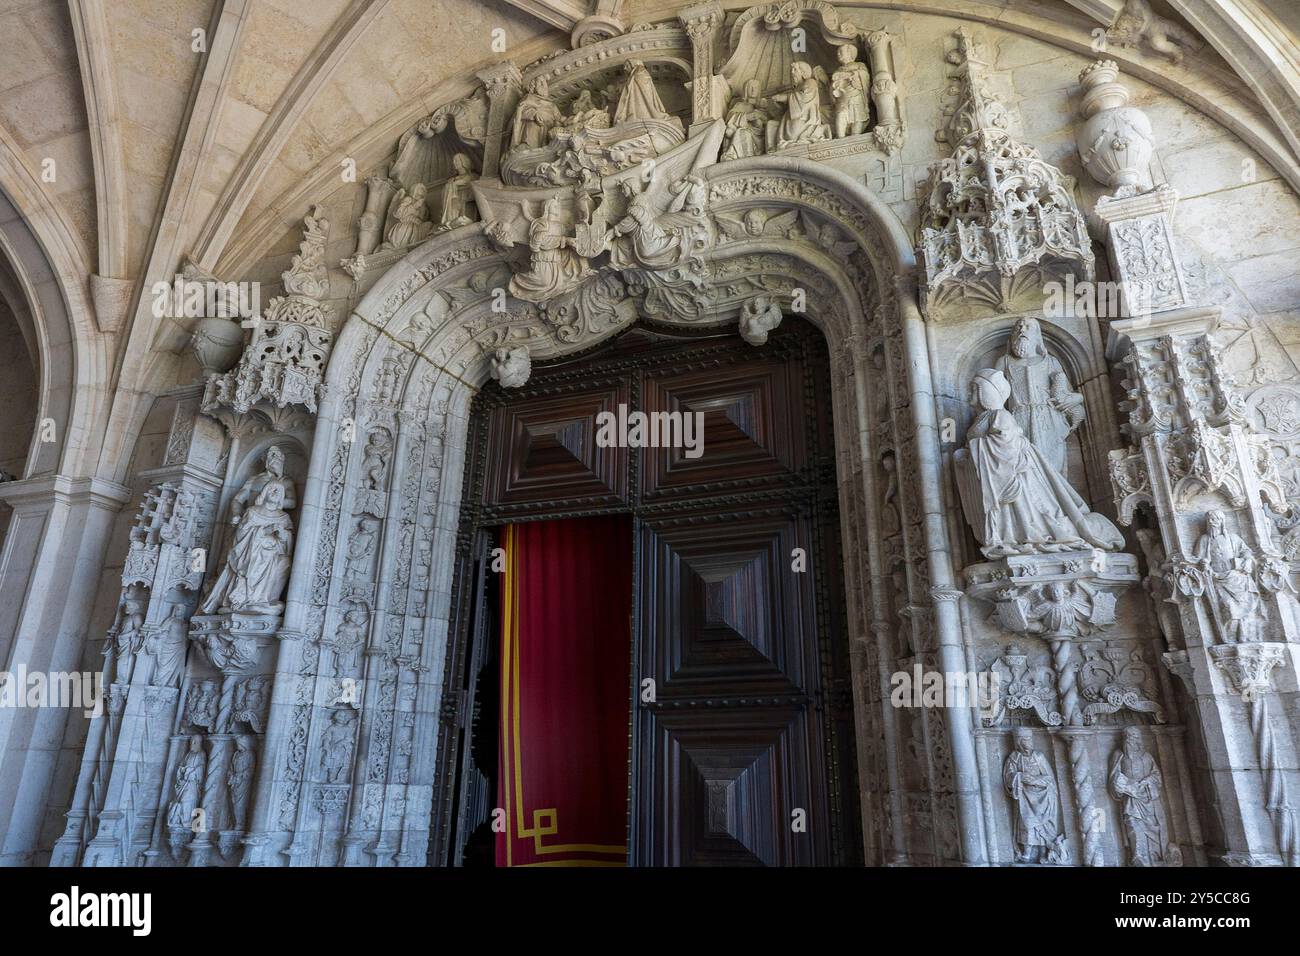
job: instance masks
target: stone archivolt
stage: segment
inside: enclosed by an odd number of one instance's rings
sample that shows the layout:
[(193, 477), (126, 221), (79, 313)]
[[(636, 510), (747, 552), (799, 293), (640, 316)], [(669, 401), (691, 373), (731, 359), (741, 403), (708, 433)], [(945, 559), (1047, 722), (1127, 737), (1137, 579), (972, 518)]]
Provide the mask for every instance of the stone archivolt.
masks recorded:
[[(431, 829), (448, 825), (434, 740), (463, 717), (443, 681), (470, 398), (490, 379), (509, 389), (525, 384), (534, 363), (594, 347), (644, 317), (683, 328), (732, 328), (756, 346), (788, 315), (804, 314), (830, 343), (846, 568), (855, 688), (870, 862), (1175, 865), (1206, 859), (1179, 713), (1154, 659), (1187, 676), (1202, 725), (1226, 727), (1281, 796), (1257, 812), (1233, 805), (1249, 836), (1234, 851), (1255, 862), (1295, 858), (1274, 714), (1264, 701), (1292, 630), (1299, 480), (1286, 463), (1300, 432), (1300, 393), (1284, 388), (1241, 396), (1222, 368), (1207, 326), (1191, 321), (1171, 230), (1172, 191), (1140, 182), (1144, 117), (1127, 110), (1112, 63), (1085, 72), (1084, 166), (1115, 194), (1096, 208), (1117, 274), (1145, 276), (1131, 233), (1151, 232), (1141, 254), (1169, 265), (1153, 335), (1136, 296), (1110, 332), (1129, 375), (1131, 445), (1108, 458), (1121, 524), (1145, 520), (1148, 592), (1178, 610), (1150, 628), (1127, 540), (1068, 474), (1073, 445), (1099, 459), (1119, 440), (1096, 413), (1099, 387), (1063, 360), (1026, 303), (1045, 276), (1093, 276), (1093, 254), (1071, 180), (1011, 135), (1012, 115), (992, 95), (977, 37), (956, 32), (959, 93), (943, 132), (954, 154), (933, 167), (914, 244), (879, 195), (817, 159), (897, 152), (904, 144), (893, 36), (846, 21), (829, 3), (787, 1), (728, 15), (710, 3), (683, 10), (679, 23), (631, 27), (602, 19), (575, 30), (577, 48), (524, 66), (497, 64), (470, 95), (440, 108), (402, 135), (391, 163), (368, 178), (355, 251), (340, 264), (357, 282), (351, 314), (334, 334), (324, 253), (330, 224), (313, 208), (299, 253), (235, 367), (182, 392), (166, 459), (132, 538), (105, 666), (118, 710), (145, 719), (114, 723), (85, 753), (80, 786), (55, 861), (110, 865), (423, 865)], [(953, 374), (929, 352), (927, 323), (998, 325), (1014, 344), (994, 368), (973, 371), (965, 447), (951, 453), (935, 409)], [(968, 655), (999, 677), (994, 706), (899, 714), (881, 697), (879, 676), (902, 664), (964, 672)], [(148, 772), (156, 799), (136, 806), (126, 782)], [(1225, 697), (1248, 690), (1254, 705), (1241, 729)], [(268, 566), (253, 576), (247, 545), (258, 535)], [(959, 500), (982, 554), (974, 554), (951, 506)], [(1016, 305), (1019, 318), (993, 319), (979, 310)], [(690, 82), (686, 102), (667, 78)], [(215, 822), (195, 831), (196, 810)]]

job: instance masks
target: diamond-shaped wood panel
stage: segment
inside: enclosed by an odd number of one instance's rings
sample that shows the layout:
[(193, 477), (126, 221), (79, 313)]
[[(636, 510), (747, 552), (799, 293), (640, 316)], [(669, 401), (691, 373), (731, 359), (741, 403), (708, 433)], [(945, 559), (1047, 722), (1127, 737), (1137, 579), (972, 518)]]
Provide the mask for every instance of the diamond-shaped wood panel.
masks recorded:
[(627, 401), (627, 389), (621, 385), (598, 391), (533, 400), (527, 404), (494, 408), (491, 414), (489, 448), (493, 451), (484, 488), (484, 503), (490, 506), (519, 506), (544, 503), (548, 508), (626, 503), (627, 496), (627, 448), (596, 446), (596, 416), (603, 411), (617, 412), (618, 405)]
[(766, 358), (724, 377), (712, 370), (645, 377), (642, 404), (646, 413), (671, 412), (702, 416), (702, 446), (697, 458), (686, 447), (648, 448), (643, 451), (642, 494), (647, 502), (668, 498), (693, 497), (726, 488), (749, 489), (780, 486), (792, 482), (808, 460), (801, 367), (796, 363)]
[[(643, 757), (648, 771), (665, 784), (642, 797), (655, 805), (640, 815), (646, 826), (644, 847), (650, 849), (652, 865), (797, 865), (813, 863), (824, 835), (824, 816), (819, 788), (809, 776), (807, 724), (803, 710), (750, 710), (679, 713), (659, 711), (647, 716), (649, 732)], [(793, 825), (795, 810), (802, 810), (802, 830)]]
[(814, 644), (806, 630), (811, 611), (808, 575), (792, 570), (791, 552), (797, 547), (807, 548), (808, 532), (799, 516), (780, 512), (693, 522), (648, 521), (642, 535), (644, 580), (654, 582), (641, 605), (642, 633), (654, 640), (643, 640), (643, 676), (655, 677), (659, 695), (791, 693), (808, 692), (808, 676), (816, 674), (816, 661), (806, 658)]

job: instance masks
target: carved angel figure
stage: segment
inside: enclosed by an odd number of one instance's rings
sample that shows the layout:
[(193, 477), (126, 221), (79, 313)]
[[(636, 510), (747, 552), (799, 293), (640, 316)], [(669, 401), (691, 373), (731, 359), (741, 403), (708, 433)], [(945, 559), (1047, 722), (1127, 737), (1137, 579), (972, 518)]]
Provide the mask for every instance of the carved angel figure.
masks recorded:
[(779, 304), (766, 295), (758, 295), (742, 304), (739, 328), (740, 336), (748, 343), (755, 346), (764, 344), (767, 340), (769, 333), (780, 325), (783, 315)]
[(612, 235), (623, 239), (614, 247), (611, 259), (615, 268), (637, 268), (664, 269), (676, 264), (682, 257), (681, 235), (664, 227), (659, 221), (659, 215), (648, 189), (639, 192), (633, 179), (624, 179), (619, 185), (628, 202), (625, 217), (613, 226)]
[(1012, 392), (1005, 376), (999, 370), (985, 369), (977, 373), (972, 384), (972, 402), (979, 413), (967, 433), (967, 446), (955, 454), (958, 484), (965, 514), (986, 557), (1095, 548), (1108, 551), (1121, 549), (1124, 539), (1106, 517), (1091, 512), (1081, 497), (1046, 460), (1005, 406)]
[(500, 348), (495, 351), (490, 362), (490, 373), (504, 388), (516, 388), (525, 384), (529, 377), (531, 369), (530, 355), (527, 348), (522, 346), (514, 348)]
[(830, 128), (822, 114), (823, 85), (826, 79), (824, 71), (814, 68), (805, 61), (796, 61), (791, 66), (792, 87), (789, 92), (776, 94), (771, 99), (786, 104), (786, 115), (779, 120), (769, 121), (767, 131), (767, 145), (769, 150), (785, 148), (792, 145), (809, 144), (830, 139)]
[(594, 271), (575, 249), (575, 237), (568, 235), (559, 197), (552, 197), (546, 201), (541, 215), (531, 222), (528, 229), (528, 243), (531, 254), (527, 270), (516, 273), (508, 283), (509, 292), (516, 298), (535, 303), (545, 302), (572, 290)]
[(1032, 732), (1027, 728), (1016, 728), (1013, 732), (1014, 749), (1007, 755), (1003, 770), (1004, 787), (1012, 801), (1015, 849), (1018, 863), (1064, 863), (1064, 837), (1059, 828), (1059, 798), (1056, 781), (1045, 756), (1033, 747)]

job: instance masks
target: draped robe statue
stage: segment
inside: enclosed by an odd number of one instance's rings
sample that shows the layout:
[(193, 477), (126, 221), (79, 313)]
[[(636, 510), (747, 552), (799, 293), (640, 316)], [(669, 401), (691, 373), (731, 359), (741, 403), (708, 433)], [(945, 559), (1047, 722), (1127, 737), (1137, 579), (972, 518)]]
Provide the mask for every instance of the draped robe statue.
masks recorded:
[(1056, 472), (1065, 474), (1066, 442), (1071, 432), (1081, 424), (1085, 415), (1082, 395), (1073, 389), (1059, 361), (1045, 350), (1039, 321), (1025, 316), (1016, 322), (1008, 346), (1008, 353), (997, 360), (995, 367), (1005, 375), (1011, 387), (1011, 397), (1008, 407), (1022, 430)]
[(972, 384), (972, 400), (978, 414), (967, 433), (967, 446), (954, 455), (958, 485), (965, 514), (986, 557), (996, 558), (1014, 554), (1044, 553), (1095, 548), (1112, 552), (1123, 547), (1123, 537), (1106, 517), (1091, 512), (1085, 502), (1028, 438), (1012, 414), (1004, 407), (1012, 391), (1002, 372), (986, 368), (977, 373)]
[(834, 103), (835, 136), (839, 138), (862, 133), (869, 122), (868, 95), (870, 88), (870, 73), (866, 66), (857, 60), (857, 47), (852, 44), (842, 44), (837, 49), (837, 57), (840, 65), (831, 76), (830, 90)]
[(636, 120), (654, 119), (659, 120), (667, 120), (669, 116), (660, 99), (649, 72), (641, 60), (630, 60), (627, 65), (627, 80), (616, 107), (613, 119), (615, 124)]
[(399, 190), (391, 206), (390, 221), (385, 239), (385, 245), (394, 248), (404, 248), (413, 244), (421, 238), (423, 227), (429, 217), (426, 203), (427, 187), (423, 184), (415, 184), (409, 192), (404, 189)]
[(532, 82), (529, 92), (520, 101), (515, 111), (512, 124), (512, 149), (529, 148), (539, 148), (547, 145), (552, 128), (565, 120), (562, 111), (550, 98), (548, 84), (545, 78), (539, 76)]
[(206, 762), (202, 747), (203, 739), (201, 735), (195, 734), (190, 737), (187, 751), (178, 764), (173, 782), (172, 799), (169, 804), (167, 812), (168, 827), (187, 829), (192, 826), (194, 810), (198, 807)]
[(1154, 757), (1143, 747), (1140, 729), (1128, 726), (1124, 732), (1122, 748), (1112, 755), (1109, 774), (1109, 789), (1114, 799), (1120, 803), (1127, 846), (1132, 866), (1150, 866), (1165, 863), (1166, 844), (1160, 806), (1161, 776)]
[(442, 208), (439, 228), (443, 230), (454, 228), (471, 222), (470, 207), (473, 202), (473, 195), (471, 184), (475, 178), (468, 155), (459, 152), (453, 158), (454, 175), (444, 183), (442, 191)]
[(284, 490), (281, 484), (272, 483), (263, 488), (254, 505), (232, 520), (235, 527), (234, 539), (227, 554), (225, 565), (202, 608), (205, 614), (230, 611), (260, 614), (278, 614), (284, 610), (280, 599), (289, 578), (293, 534), (291, 521), (284, 509)]
[(830, 130), (822, 115), (822, 82), (814, 73), (812, 66), (803, 61), (796, 61), (791, 66), (792, 89), (788, 93), (774, 94), (773, 99), (786, 104), (786, 115), (779, 120), (774, 120), (768, 124), (768, 149), (779, 149), (798, 144), (809, 144), (830, 139)]
[(726, 141), (720, 157), (722, 161), (759, 155), (763, 153), (765, 130), (770, 118), (761, 96), (761, 83), (756, 79), (749, 79), (744, 84), (742, 96), (738, 97), (730, 104), (725, 119), (725, 131)]
[(1207, 530), (1197, 541), (1193, 557), (1205, 577), (1207, 596), (1211, 601), (1224, 643), (1252, 642), (1257, 638), (1260, 619), (1260, 599), (1254, 555), (1240, 536), (1227, 530), (1223, 513), (1217, 509), (1207, 513)]
[(664, 228), (659, 221), (660, 214), (649, 194), (649, 190), (638, 192), (633, 181), (627, 178), (619, 184), (628, 202), (625, 215), (611, 230), (613, 236), (622, 237), (622, 241), (613, 248), (611, 263), (617, 268), (637, 268), (664, 269), (676, 264), (682, 259), (682, 235)]
[(553, 197), (546, 202), (542, 214), (531, 222), (528, 229), (528, 242), (531, 253), (528, 270), (515, 273), (508, 283), (509, 292), (516, 298), (532, 302), (544, 302), (572, 290), (593, 272), (587, 262), (575, 251), (575, 237), (568, 236), (558, 197)]
[(1056, 862), (1061, 851), (1062, 837), (1059, 827), (1059, 798), (1056, 781), (1044, 755), (1033, 748), (1031, 732), (1026, 728), (1018, 728), (1013, 732), (1014, 747), (1005, 760), (1003, 771), (1004, 786), (1012, 801), (1014, 825), (1014, 841), (1018, 862), (1027, 863)]

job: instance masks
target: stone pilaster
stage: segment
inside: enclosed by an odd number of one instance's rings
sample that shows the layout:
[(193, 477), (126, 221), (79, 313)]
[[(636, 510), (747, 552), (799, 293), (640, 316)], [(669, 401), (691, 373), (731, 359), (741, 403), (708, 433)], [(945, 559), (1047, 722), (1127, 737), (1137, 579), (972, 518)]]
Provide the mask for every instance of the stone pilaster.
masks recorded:
[(495, 180), (499, 175), (500, 160), (509, 145), (505, 142), (514, 111), (522, 92), (523, 81), (521, 72), (513, 62), (508, 61), (494, 65), (478, 72), (477, 76), (484, 83), (489, 101), (489, 106), (482, 167), (482, 179)]
[[(723, 11), (716, 0), (690, 6), (679, 13), (678, 17), (691, 40), (693, 57), (693, 76), (687, 85), (691, 92), (693, 107), (690, 134), (694, 135), (700, 127), (723, 117), (726, 107), (725, 91), (718, 90), (720, 78), (715, 79), (714, 52), (718, 30), (723, 24)], [(725, 79), (720, 83), (725, 88)]]

